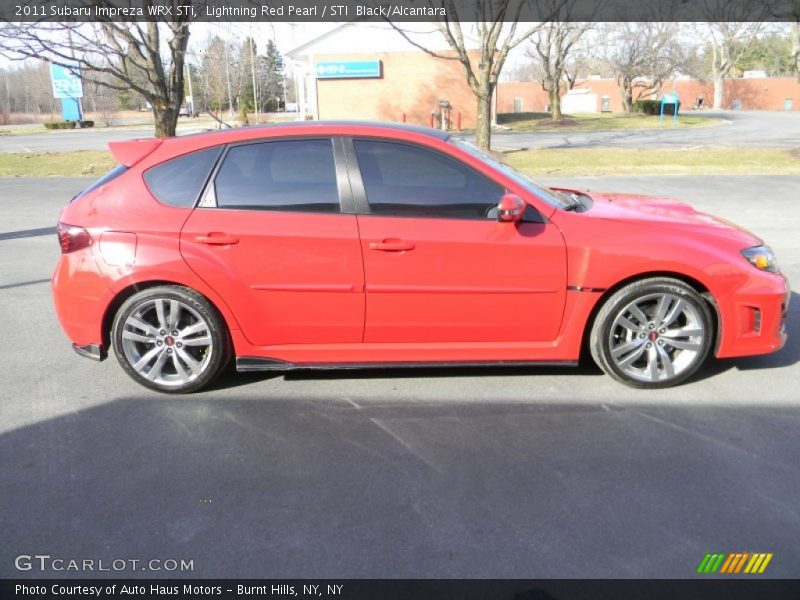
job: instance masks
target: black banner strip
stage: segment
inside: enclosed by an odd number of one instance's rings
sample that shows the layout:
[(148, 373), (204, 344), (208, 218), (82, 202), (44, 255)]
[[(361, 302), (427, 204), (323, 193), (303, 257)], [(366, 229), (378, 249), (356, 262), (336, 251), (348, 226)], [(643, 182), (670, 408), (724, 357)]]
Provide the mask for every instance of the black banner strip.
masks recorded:
[(0, 595), (4, 600), (34, 598), (45, 600), (74, 600), (90, 598), (111, 599), (139, 599), (170, 598), (184, 600), (255, 600), (264, 598), (310, 600), (314, 599), (335, 600), (552, 600), (699, 600), (767, 598), (771, 600), (797, 599), (800, 595), (800, 580), (779, 580), (715, 576), (688, 580), (387, 580), (131, 580), (113, 579), (83, 580), (0, 580)]
[(0, 21), (17, 22), (159, 22), (325, 22), (336, 23), (356, 20), (406, 22), (455, 21), (468, 22), (473, 21), (538, 22), (547, 20), (593, 22), (663, 21), (674, 22), (791, 22), (800, 18), (800, 5), (794, 0), (0, 0)]

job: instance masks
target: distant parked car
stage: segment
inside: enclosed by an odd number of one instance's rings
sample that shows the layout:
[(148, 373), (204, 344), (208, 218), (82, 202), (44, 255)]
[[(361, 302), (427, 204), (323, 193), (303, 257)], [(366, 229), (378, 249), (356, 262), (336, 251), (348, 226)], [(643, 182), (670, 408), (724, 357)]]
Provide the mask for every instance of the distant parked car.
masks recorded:
[(676, 201), (632, 195), (592, 193), (543, 186), (466, 142), (427, 128), (369, 123), (298, 122), (172, 138), (111, 142), (110, 148), (120, 165), (62, 209), (57, 229), (62, 252), (52, 280), (57, 315), (78, 354), (102, 361), (111, 346), (124, 370), (142, 385), (165, 392), (187, 392), (206, 387), (233, 358), (240, 371), (392, 365), (577, 364), (585, 344), (598, 365), (614, 379), (637, 387), (658, 388), (681, 383), (699, 368), (711, 351), (719, 358), (770, 353), (784, 346), (789, 289), (769, 248), (747, 231)]
[(199, 117), (200, 111), (196, 109), (194, 111), (188, 106), (182, 105), (179, 111), (179, 117), (190, 117), (194, 118)]

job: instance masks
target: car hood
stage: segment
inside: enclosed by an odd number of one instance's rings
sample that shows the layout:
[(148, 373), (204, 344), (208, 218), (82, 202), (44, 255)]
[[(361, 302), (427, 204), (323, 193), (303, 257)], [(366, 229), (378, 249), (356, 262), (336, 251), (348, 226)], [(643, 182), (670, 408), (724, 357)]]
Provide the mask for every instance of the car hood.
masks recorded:
[(559, 189), (558, 191), (574, 192), (588, 196), (592, 199), (593, 205), (588, 211), (579, 214), (586, 217), (617, 221), (636, 222), (645, 225), (661, 225), (697, 229), (696, 233), (724, 237), (741, 244), (742, 248), (760, 245), (762, 241), (749, 231), (725, 219), (696, 210), (687, 203), (667, 198), (628, 194), (606, 193)]

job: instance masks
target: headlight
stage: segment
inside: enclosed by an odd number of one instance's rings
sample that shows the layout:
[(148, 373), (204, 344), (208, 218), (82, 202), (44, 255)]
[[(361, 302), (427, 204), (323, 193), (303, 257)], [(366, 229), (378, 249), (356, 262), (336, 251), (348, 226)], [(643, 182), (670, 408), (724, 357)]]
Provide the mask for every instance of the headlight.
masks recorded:
[(778, 268), (774, 254), (770, 248), (766, 246), (759, 246), (743, 250), (740, 252), (752, 265), (761, 270), (771, 272), (777, 272)]

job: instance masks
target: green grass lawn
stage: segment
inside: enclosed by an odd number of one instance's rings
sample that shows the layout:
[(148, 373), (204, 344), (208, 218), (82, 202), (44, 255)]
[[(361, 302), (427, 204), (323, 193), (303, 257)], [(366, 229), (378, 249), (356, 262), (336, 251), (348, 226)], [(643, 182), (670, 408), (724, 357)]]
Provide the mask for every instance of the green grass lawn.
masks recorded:
[(32, 124), (19, 127), (15, 127), (12, 129), (5, 129), (0, 126), (0, 136), (21, 135), (26, 135), (34, 133), (39, 133), (48, 132), (41, 123), (39, 124)]
[(65, 176), (73, 177), (88, 176), (100, 176), (115, 166), (115, 162), (109, 151), (75, 151), (58, 153), (0, 153), (0, 177), (32, 177)]
[[(692, 174), (800, 174), (800, 150), (766, 148), (695, 148), (689, 149), (581, 148), (577, 149), (537, 149), (507, 152), (503, 156), (508, 163), (525, 172), (536, 176), (553, 175), (565, 176), (592, 175), (649, 175)], [(50, 176), (85, 177), (100, 176), (115, 166), (115, 161), (108, 151), (77, 151), (60, 153), (0, 153), (0, 177), (46, 177)]]
[(602, 148), (580, 149), (535, 149), (509, 152), (503, 155), (509, 164), (531, 175), (634, 175), (707, 174), (800, 174), (800, 153), (796, 150), (768, 148), (711, 148), (674, 149)]
[(677, 123), (673, 121), (671, 116), (665, 116), (662, 120), (657, 116), (646, 115), (637, 113), (633, 114), (617, 113), (594, 113), (570, 115), (565, 115), (561, 122), (555, 123), (551, 121), (549, 113), (502, 113), (497, 116), (498, 124), (509, 128), (513, 131), (561, 131), (568, 130), (587, 131), (684, 128), (713, 126), (721, 124), (722, 120), (718, 118), (685, 114), (680, 114)]

